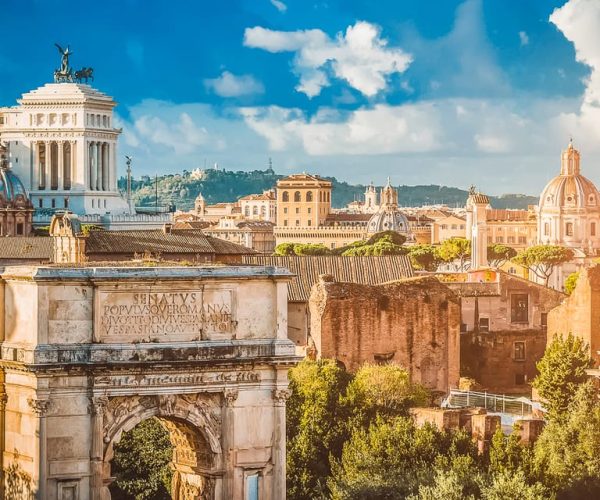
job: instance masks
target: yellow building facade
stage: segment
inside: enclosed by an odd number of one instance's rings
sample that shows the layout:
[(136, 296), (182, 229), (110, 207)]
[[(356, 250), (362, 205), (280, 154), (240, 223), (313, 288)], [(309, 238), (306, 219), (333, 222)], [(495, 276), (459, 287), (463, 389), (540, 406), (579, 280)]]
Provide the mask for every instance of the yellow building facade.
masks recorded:
[(277, 182), (277, 227), (312, 228), (320, 226), (325, 220), (331, 211), (331, 199), (332, 183), (315, 175), (303, 173), (289, 176)]

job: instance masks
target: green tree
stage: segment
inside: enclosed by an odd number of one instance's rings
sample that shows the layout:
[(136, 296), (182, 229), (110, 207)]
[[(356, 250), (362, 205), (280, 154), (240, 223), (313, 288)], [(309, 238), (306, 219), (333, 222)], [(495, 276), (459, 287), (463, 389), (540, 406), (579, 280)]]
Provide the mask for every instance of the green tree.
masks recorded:
[(394, 243), (392, 237), (388, 235), (384, 235), (372, 244), (367, 243), (349, 248), (342, 253), (343, 256), (372, 256), (391, 255), (404, 254), (408, 253), (408, 249), (401, 245)]
[(414, 267), (422, 270), (431, 272), (436, 271), (441, 261), (435, 246), (430, 244), (417, 244), (409, 248), (409, 252), (408, 254)]
[(124, 433), (119, 443), (115, 445), (111, 472), (117, 479), (111, 486), (111, 494), (113, 499), (118, 500), (132, 499), (141, 500), (165, 500), (171, 498), (171, 484), (172, 471), (170, 467), (173, 451), (168, 432), (162, 426), (157, 419), (151, 418), (142, 422), (128, 432)]
[(274, 251), (274, 255), (283, 256), (294, 255), (294, 246), (296, 246), (292, 243), (284, 242), (285, 243), (281, 243), (276, 246)]
[(580, 274), (579, 272), (574, 272), (569, 275), (565, 281), (565, 285), (564, 286), (565, 292), (567, 295), (571, 295), (574, 290), (576, 286), (576, 284)]
[(346, 395), (342, 400), (344, 405), (348, 406), (348, 413), (351, 417), (353, 427), (359, 426), (365, 428), (379, 416), (385, 418), (400, 416), (408, 416), (408, 408), (416, 406), (427, 406), (430, 401), (430, 394), (424, 387), (419, 384), (411, 382), (409, 374), (405, 369), (396, 364), (378, 365), (366, 363), (360, 367), (347, 387)]
[(525, 249), (519, 252), (512, 260), (515, 263), (523, 266), (529, 269), (534, 275), (543, 280), (546, 286), (551, 275), (556, 266), (569, 261), (573, 259), (574, 254), (572, 250), (564, 247), (551, 245), (537, 245)]
[(557, 493), (560, 500), (568, 500), (600, 498), (600, 406), (598, 402), (597, 391), (589, 380), (576, 390), (568, 410), (560, 419), (551, 419), (536, 443), (534, 458), (536, 471), (540, 480)]
[(295, 255), (304, 256), (308, 256), (312, 255), (314, 256), (327, 255), (331, 254), (330, 250), (322, 244), (312, 244), (295, 244), (293, 247), (293, 251)]
[(332, 476), (328, 483), (334, 500), (381, 499), (403, 499), (412, 494), (417, 494), (420, 485), (431, 482), (433, 467), (440, 458), (449, 455), (457, 450), (466, 450), (466, 454), (475, 456), (476, 451), (470, 438), (467, 434), (460, 432), (452, 434), (440, 431), (429, 425), (417, 428), (410, 419), (403, 417), (388, 419), (379, 418), (367, 429), (355, 429), (349, 441), (344, 445), (341, 460), (334, 462)]
[(481, 496), (482, 500), (551, 500), (555, 497), (551, 491), (539, 482), (529, 483), (523, 471), (519, 470), (515, 472), (504, 471), (491, 476), (489, 482), (483, 484), (481, 490)]
[(547, 410), (550, 418), (559, 418), (565, 415), (573, 396), (578, 388), (587, 378), (585, 370), (591, 366), (591, 361), (588, 347), (581, 338), (574, 336), (570, 333), (566, 338), (555, 336), (545, 352), (543, 357), (536, 365), (538, 373), (532, 384), (544, 401), (544, 406)]
[(487, 250), (487, 255), (488, 261), (492, 267), (499, 268), (515, 257), (518, 254), (514, 248), (501, 244), (494, 244), (488, 245)]
[(298, 500), (310, 498), (318, 498), (327, 493), (326, 481), (331, 472), (330, 457), (340, 457), (343, 443), (347, 439), (344, 408), (340, 403), (340, 397), (345, 392), (350, 376), (332, 360), (309, 361), (305, 360), (289, 371), (290, 387), (292, 394), (287, 403), (287, 497), (292, 500)]
[(388, 230), (386, 231), (377, 232), (367, 239), (366, 244), (372, 245), (378, 242), (383, 239), (392, 243), (399, 246), (403, 245), (406, 241), (406, 236), (397, 232), (397, 231)]
[(456, 266), (458, 271), (462, 272), (467, 270), (469, 266), (469, 261), (471, 254), (471, 242), (465, 238), (453, 237), (444, 241), (438, 246), (437, 251), (439, 257), (443, 262), (450, 263), (454, 263), (459, 262)]

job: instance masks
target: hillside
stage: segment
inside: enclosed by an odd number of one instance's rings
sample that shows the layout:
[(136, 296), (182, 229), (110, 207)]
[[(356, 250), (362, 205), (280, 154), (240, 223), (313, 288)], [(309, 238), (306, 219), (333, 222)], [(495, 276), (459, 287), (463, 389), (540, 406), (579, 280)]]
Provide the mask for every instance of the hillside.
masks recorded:
[[(215, 170), (211, 169), (203, 172), (201, 176), (193, 176), (185, 170), (182, 174), (170, 174), (158, 177), (158, 205), (174, 204), (178, 209), (187, 210), (193, 207), (195, 199), (201, 192), (209, 204), (220, 202), (231, 202), (243, 196), (254, 193), (260, 193), (275, 186), (277, 180), (285, 176), (276, 174), (273, 170), (237, 171)], [(444, 203), (450, 206), (463, 206), (469, 193), (465, 190), (451, 187), (433, 185), (408, 186), (403, 185), (398, 187), (399, 203), (405, 206), (418, 206), (426, 204)], [(359, 184), (355, 185), (329, 177), (333, 184), (332, 205), (336, 208), (342, 208), (355, 199), (362, 199), (366, 186)], [(137, 206), (151, 206), (155, 204), (155, 179), (147, 176), (132, 182), (133, 197)], [(507, 194), (491, 198), (493, 208), (527, 208), (527, 206), (539, 202), (537, 197), (518, 194)], [(123, 177), (119, 179), (118, 186), (121, 191), (125, 191), (126, 181)]]

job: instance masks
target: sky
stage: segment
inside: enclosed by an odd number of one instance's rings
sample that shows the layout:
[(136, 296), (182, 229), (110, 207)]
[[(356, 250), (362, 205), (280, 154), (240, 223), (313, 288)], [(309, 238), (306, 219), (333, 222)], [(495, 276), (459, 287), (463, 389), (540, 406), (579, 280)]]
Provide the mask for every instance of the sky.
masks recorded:
[(473, 183), (488, 194), (519, 193), (538, 194), (549, 179), (560, 171), (560, 153), (571, 137), (582, 154), (582, 172), (600, 185), (600, 0), (376, 0), (103, 0), (0, 0), (0, 106), (14, 105), (21, 94), (49, 82), (61, 59), (54, 44), (70, 45), (72, 67), (92, 66), (95, 73), (94, 87), (116, 98), (117, 124), (124, 129), (119, 143), (120, 173), (124, 172), (124, 154), (133, 156), (134, 175), (173, 173), (216, 164), (228, 170), (265, 169), (271, 157), (274, 170), (282, 174), (305, 171), (353, 182), (382, 184), (389, 175), (394, 184), (438, 184), (465, 188)]

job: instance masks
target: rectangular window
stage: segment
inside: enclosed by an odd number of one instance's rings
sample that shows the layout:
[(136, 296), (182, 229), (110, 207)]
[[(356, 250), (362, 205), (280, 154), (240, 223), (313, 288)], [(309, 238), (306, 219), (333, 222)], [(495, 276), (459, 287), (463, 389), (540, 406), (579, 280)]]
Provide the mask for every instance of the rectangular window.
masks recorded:
[(441, 227), (442, 230), (446, 230), (448, 226), (444, 224), (442, 224)]
[(300, 210), (298, 207), (296, 207), (295, 212), (297, 214), (299, 214)]
[(284, 207), (284, 214), (287, 214), (288, 212), (288, 208), (286, 207)]
[(452, 230), (456, 230), (457, 229), (457, 225), (455, 224), (454, 223), (451, 227)]
[(295, 223), (296, 226), (300, 226), (300, 221), (298, 220), (296, 220)]
[(515, 385), (524, 385), (526, 380), (526, 376), (523, 374), (515, 374)]
[(43, 208), (43, 200), (41, 197), (38, 202), (39, 208)]
[(479, 319), (479, 331), (482, 333), (488, 333), (489, 331), (489, 318), (481, 317)]
[(528, 323), (528, 294), (511, 294), (511, 323)]
[(512, 242), (514, 245), (515, 240), (514, 236), (508, 236), (507, 239), (507, 243), (511, 244)]
[(468, 324), (462, 323), (461, 322), (460, 329), (460, 333), (467, 333), (468, 330), (467, 325)]
[(311, 209), (309, 206), (307, 210), (308, 212), (309, 215), (311, 213)]
[(493, 241), (491, 236), (488, 236), (488, 244), (491, 244)]
[(525, 359), (525, 342), (523, 341), (517, 341), (515, 342), (514, 343), (514, 354), (513, 359), (516, 361), (524, 361)]
[(284, 221), (284, 226), (288, 226), (288, 220), (284, 220), (283, 223)]
[(51, 207), (54, 208), (56, 207), (56, 202), (54, 198), (52, 199), (51, 200)]
[(503, 243), (503, 237), (501, 236), (496, 236), (496, 243)]
[(521, 244), (526, 244), (526, 237), (524, 236), (519, 236), (518, 239), (518, 243)]
[(590, 229), (590, 235), (592, 236), (596, 236), (596, 224), (595, 222), (591, 222)]
[(543, 331), (546, 331), (547, 329), (547, 323), (548, 313), (541, 313), (541, 326)]
[(246, 491), (245, 500), (259, 500), (259, 477), (257, 473), (249, 475), (246, 476)]
[(566, 225), (566, 229), (565, 229), (567, 237), (568, 236), (573, 236), (574, 234), (573, 223), (571, 222), (567, 222)]
[(307, 222), (307, 225), (310, 226), (311, 226), (311, 222), (310, 218)]
[(17, 223), (16, 226), (16, 234), (19, 235), (23, 235), (24, 233), (24, 224), (22, 223)]

